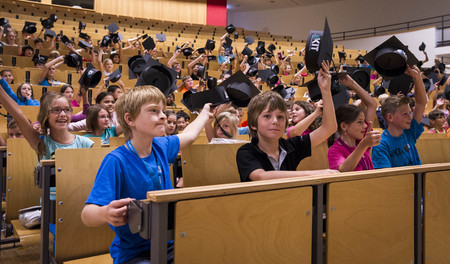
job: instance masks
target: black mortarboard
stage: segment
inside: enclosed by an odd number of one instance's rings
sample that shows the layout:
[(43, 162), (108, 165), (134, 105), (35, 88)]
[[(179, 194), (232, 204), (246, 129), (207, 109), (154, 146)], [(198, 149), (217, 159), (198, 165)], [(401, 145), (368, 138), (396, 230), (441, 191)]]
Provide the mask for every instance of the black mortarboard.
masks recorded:
[(332, 61), (333, 49), (333, 43), (330, 31), (328, 24), (327, 19), (325, 19), (325, 25), (323, 31), (310, 31), (308, 36), (306, 45), (305, 50), (305, 63), (307, 68), (309, 72), (313, 72), (318, 71), (321, 67), (322, 61)]
[(205, 72), (205, 68), (204, 66), (200, 66), (199, 64), (196, 76), (200, 79), (203, 79)]
[(258, 63), (260, 59), (259, 57), (251, 56), (248, 59), (248, 64), (253, 67), (257, 67), (257, 63)]
[(260, 55), (264, 54), (265, 52), (265, 47), (262, 45), (258, 45), (256, 49), (257, 54)]
[(252, 67), (247, 71), (247, 75), (250, 77), (252, 77), (257, 76), (255, 75), (259, 72), (258, 71), (256, 67)]
[(425, 51), (426, 46), (424, 42), (423, 41), (419, 47), (419, 51)]
[(446, 74), (445, 73), (439, 81), (438, 85), (440, 86), (444, 85), (447, 81), (448, 79), (448, 75)]
[(440, 81), (437, 75), (433, 70), (431, 73), (430, 71), (430, 73), (426, 75), (429, 79), (431, 79), (433, 83), (436, 83)]
[(45, 35), (52, 38), (57, 36), (56, 32), (50, 29), (45, 29), (45, 31), (44, 35)]
[(397, 37), (393, 36), (381, 44), (364, 56), (364, 58), (369, 64), (373, 66), (376, 71), (385, 78), (396, 77), (401, 76), (405, 71), (408, 65), (412, 67), (418, 63), (417, 59), (400, 40), (399, 41)]
[(270, 69), (273, 73), (278, 74), (279, 72), (279, 66), (275, 64), (272, 64), (270, 67)]
[(443, 63), (438, 63), (437, 67), (440, 72), (443, 73), (445, 72), (445, 64)]
[(212, 51), (213, 50), (215, 49), (215, 41), (208, 39), (205, 45), (205, 49), (208, 50)]
[(114, 34), (110, 34), (109, 36), (112, 42), (114, 43), (118, 43), (118, 42), (123, 40), (124, 39), (122, 35), (120, 34), (122, 33), (112, 33)]
[(345, 51), (340, 51), (338, 52), (339, 58), (340, 62), (343, 58), (345, 60), (347, 55)]
[(414, 84), (412, 77), (406, 74), (401, 75), (401, 76), (394, 78), (389, 81), (388, 90), (391, 95), (396, 95), (400, 92), (404, 95), (406, 96), (411, 90)]
[(81, 56), (76, 53), (75, 53), (72, 52), (65, 56), (64, 61), (64, 62), (67, 66), (75, 68), (80, 66), (82, 62), (82, 56)]
[(273, 53), (276, 48), (274, 44), (273, 45), (272, 43), (268, 45), (267, 50), (271, 53)]
[(60, 39), (61, 41), (64, 45), (68, 45), (70, 42), (69, 38), (67, 36), (63, 35), (64, 36), (60, 36)]
[(290, 99), (294, 96), (297, 89), (295, 89), (292, 87), (285, 87), (285, 85), (281, 84), (277, 86), (271, 91), (273, 91), (279, 93), (283, 99)]
[(166, 35), (164, 34), (156, 34), (156, 39), (160, 42), (164, 42), (168, 39), (166, 39)]
[(204, 54), (205, 52), (205, 48), (198, 48), (197, 51), (199, 54)]
[(183, 49), (182, 48), (183, 55), (186, 56), (191, 56), (194, 50), (190, 47), (188, 47)]
[(8, 19), (4, 18), (0, 18), (0, 26), (5, 26), (6, 24), (10, 24), (9, 23)]
[(227, 47), (231, 48), (232, 46), (232, 41), (233, 43), (232, 39), (231, 39), (227, 37), (225, 39), (225, 44), (223, 44)]
[(361, 64), (364, 63), (365, 59), (360, 53), (355, 59), (355, 61), (359, 61)]
[(79, 33), (79, 38), (86, 40), (87, 40), (91, 37), (87, 34), (83, 33)]
[(347, 66), (346, 71), (356, 83), (357, 83), (364, 89), (368, 92), (370, 93), (370, 68), (368, 67), (348, 67)]
[(80, 40), (78, 44), (78, 46), (86, 50), (90, 49), (88, 48), (92, 48), (94, 47), (87, 42), (82, 40)]
[(375, 97), (379, 97), (382, 94), (386, 93), (386, 89), (382, 86), (377, 86), (375, 87), (374, 88), (374, 95)]
[(113, 83), (117, 82), (122, 76), (121, 70), (122, 69), (118, 68), (109, 75), (109, 81)]
[(300, 70), (304, 68), (302, 67), (305, 67), (304, 63), (302, 62), (301, 62), (297, 64), (297, 69)]
[[(320, 88), (317, 81), (317, 76), (314, 76), (316, 77), (312, 80), (304, 84), (304, 85), (308, 87), (308, 90), (309, 96), (313, 101), (317, 101), (321, 99), (322, 99)], [(346, 89), (342, 89), (339, 83), (339, 77), (343, 76), (341, 72), (341, 74), (338, 74), (334, 73), (336, 74), (332, 74), (331, 85), (331, 90), (332, 96), (339, 94), (343, 90), (347, 93)], [(335, 108), (337, 107), (335, 104)]]
[(146, 59), (145, 57), (140, 55), (136, 55), (136, 56), (131, 57), (128, 59), (129, 75), (129, 79), (135, 79), (139, 76), (136, 75), (140, 75), (144, 68), (146, 64)]
[(428, 78), (423, 78), (423, 81), (426, 92), (428, 92), (431, 90), (429, 89), (434, 90), (434, 84), (432, 80)]
[(171, 93), (177, 89), (176, 81), (176, 77), (177, 73), (173, 70), (151, 58), (149, 58), (146, 63), (145, 67), (140, 76), (136, 84), (136, 86), (152, 85), (156, 87), (167, 97)]
[[(207, 56), (208, 60), (208, 61), (217, 60), (217, 57), (214, 55), (209, 55)], [(231, 58), (230, 59), (231, 61)]]
[(235, 106), (242, 107), (247, 107), (249, 102), (252, 98), (260, 93), (258, 89), (248, 77), (244, 75), (242, 71), (238, 71), (227, 79), (218, 85), (218, 87), (224, 87), (227, 94), (230, 100)]
[(253, 36), (247, 36), (249, 37), (245, 37), (244, 41), (249, 45), (253, 44), (254, 43), (254, 39)]
[(239, 33), (238, 32), (234, 32), (234, 39), (238, 39), (239, 35)]
[(96, 70), (94, 66), (90, 63), (89, 62), (86, 66), (86, 68), (83, 73), (79, 80), (79, 84), (87, 88), (92, 88), (96, 86), (100, 81), (102, 76), (102, 74), (100, 71)]
[(152, 37), (148, 37), (145, 41), (142, 42), (142, 46), (143, 46), (145, 50), (153, 50), (156, 46), (156, 45)]
[(86, 28), (86, 23), (79, 21), (79, 24), (78, 29), (81, 30)]
[(109, 33), (114, 33), (119, 30), (119, 27), (114, 23), (110, 23), (112, 24), (108, 25), (107, 29), (111, 32)]
[(333, 103), (335, 109), (342, 105), (345, 105), (349, 103), (350, 97), (350, 92), (345, 89), (339, 89), (336, 94), (335, 93), (332, 97)]
[(229, 25), (224, 29), (230, 34), (231, 34), (235, 32), (236, 30), (236, 28), (231, 24)]
[(184, 93), (181, 102), (191, 111), (197, 110), (202, 108), (206, 103), (210, 103), (215, 106), (226, 103), (230, 101), (228, 95), (223, 86), (218, 86), (220, 87), (211, 88), (205, 91), (196, 93), (190, 90)]
[(264, 70), (258, 70), (258, 77), (261, 78), (261, 81), (266, 82), (267, 82), (272, 85), (273, 85), (277, 83), (279, 78), (277, 74), (275, 74), (272, 70), (268, 69)]
[(101, 44), (100, 42), (100, 47), (107, 47), (111, 42), (111, 40), (110, 36), (106, 35), (102, 38)]
[(30, 22), (26, 21), (23, 29), (23, 32), (27, 32), (25, 33), (31, 34), (35, 33), (37, 29), (36, 28), (36, 23), (32, 22)]
[(51, 14), (53, 15), (50, 15), (50, 17), (41, 21), (42, 26), (46, 29), (50, 29), (53, 28), (54, 25), (53, 25), (57, 20), (58, 19), (56, 15), (55, 14)]
[(48, 58), (48, 56), (41, 55), (36, 53), (33, 57), (32, 60), (33, 61), (35, 65), (40, 64), (38, 63), (45, 64), (47, 62)]
[(245, 56), (246, 54), (249, 58), (253, 53), (253, 51), (249, 48), (247, 46), (242, 50), (241, 54)]

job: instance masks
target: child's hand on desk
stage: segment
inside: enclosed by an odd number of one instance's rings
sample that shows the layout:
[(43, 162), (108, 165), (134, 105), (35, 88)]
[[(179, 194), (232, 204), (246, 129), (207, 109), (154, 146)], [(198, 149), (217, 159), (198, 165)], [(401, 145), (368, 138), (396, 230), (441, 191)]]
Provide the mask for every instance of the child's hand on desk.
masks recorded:
[(127, 205), (132, 201), (136, 199), (126, 198), (124, 199), (116, 200), (112, 201), (109, 205), (106, 206), (106, 221), (113, 226), (121, 226), (126, 224), (128, 220), (127, 213)]

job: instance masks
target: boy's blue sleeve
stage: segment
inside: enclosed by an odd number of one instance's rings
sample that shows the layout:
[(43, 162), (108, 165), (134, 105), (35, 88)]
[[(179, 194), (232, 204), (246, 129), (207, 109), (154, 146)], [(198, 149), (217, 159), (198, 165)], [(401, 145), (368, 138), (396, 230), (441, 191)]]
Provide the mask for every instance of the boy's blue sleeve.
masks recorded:
[(180, 148), (180, 142), (178, 136), (175, 135), (171, 136), (165, 137), (167, 140), (167, 158), (169, 163), (171, 163), (175, 162)]
[(2, 78), (0, 81), (0, 84), (8, 95), (17, 103), (20, 101), (16, 94), (13, 92), (11, 88), (5, 80), (5, 79)]
[(372, 161), (375, 169), (384, 168), (388, 168), (392, 167), (391, 161), (389, 159), (389, 152), (385, 142), (381, 142), (379, 146), (374, 146), (372, 150)]

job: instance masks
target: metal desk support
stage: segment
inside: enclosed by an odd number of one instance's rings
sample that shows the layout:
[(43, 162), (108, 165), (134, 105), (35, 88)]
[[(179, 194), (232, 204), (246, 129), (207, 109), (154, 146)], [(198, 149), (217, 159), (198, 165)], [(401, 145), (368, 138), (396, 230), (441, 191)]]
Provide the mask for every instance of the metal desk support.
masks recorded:
[(44, 264), (49, 263), (50, 256), (49, 247), (49, 232), (50, 210), (49, 212), (50, 204), (50, 186), (51, 166), (42, 166), (41, 169), (41, 182), (40, 186), (42, 186), (42, 195), (41, 218), (41, 257), (41, 263)]
[(151, 259), (151, 263), (156, 264), (167, 264), (167, 249), (168, 227), (168, 203), (153, 203), (151, 209), (151, 247), (150, 251)]
[(423, 264), (423, 247), (424, 243), (423, 238), (423, 221), (422, 212), (423, 190), (423, 186), (424, 188), (423, 182), (425, 173), (415, 173), (414, 176), (415, 185), (414, 208), (414, 240), (414, 263), (419, 264)]
[(318, 184), (313, 186), (313, 216), (312, 229), (313, 227), (312, 234), (312, 264), (320, 264), (324, 263), (323, 258), (323, 216), (324, 208), (323, 204), (324, 192), (324, 184)]

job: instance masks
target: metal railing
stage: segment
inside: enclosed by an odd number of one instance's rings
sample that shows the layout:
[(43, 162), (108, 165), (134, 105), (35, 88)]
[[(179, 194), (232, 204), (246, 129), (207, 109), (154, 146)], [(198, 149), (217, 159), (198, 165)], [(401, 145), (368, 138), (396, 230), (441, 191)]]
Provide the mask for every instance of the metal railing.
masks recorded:
[(410, 30), (428, 26), (435, 26), (439, 30), (441, 34), (440, 39), (436, 44), (437, 47), (442, 46), (446, 46), (450, 45), (450, 36), (447, 40), (444, 35), (445, 29), (450, 29), (450, 14), (445, 15), (437, 16), (434, 17), (422, 19), (399, 23), (387, 25), (368, 28), (353, 30), (349, 31), (339, 32), (332, 33), (333, 40), (338, 41), (356, 38), (368, 37), (397, 32), (399, 31)]

